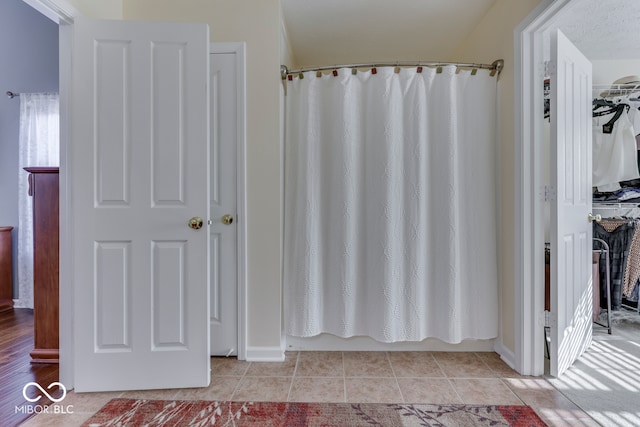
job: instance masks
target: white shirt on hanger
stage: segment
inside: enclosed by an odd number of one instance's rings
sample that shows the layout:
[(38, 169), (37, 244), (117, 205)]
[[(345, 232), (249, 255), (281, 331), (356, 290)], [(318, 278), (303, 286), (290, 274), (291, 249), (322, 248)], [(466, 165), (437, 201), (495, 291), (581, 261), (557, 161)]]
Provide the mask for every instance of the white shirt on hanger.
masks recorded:
[(612, 133), (604, 133), (603, 126), (611, 120), (615, 113), (599, 116), (593, 118), (593, 186), (597, 187), (599, 192), (611, 192), (620, 189), (619, 182), (639, 178), (636, 141), (634, 128), (627, 113), (623, 112), (613, 125)]

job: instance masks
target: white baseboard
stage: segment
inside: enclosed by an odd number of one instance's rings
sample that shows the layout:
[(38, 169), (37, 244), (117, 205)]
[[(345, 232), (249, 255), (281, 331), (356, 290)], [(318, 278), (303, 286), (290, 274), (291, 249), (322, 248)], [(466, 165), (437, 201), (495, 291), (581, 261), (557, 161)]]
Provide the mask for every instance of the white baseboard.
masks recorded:
[(13, 308), (24, 308), (33, 309), (33, 304), (27, 301), (19, 299), (14, 299), (13, 302)]
[(502, 360), (510, 367), (515, 370), (516, 364), (515, 353), (506, 347), (501, 340), (495, 340), (494, 351), (500, 355)]
[(260, 347), (248, 346), (246, 350), (246, 361), (255, 362), (280, 362), (285, 360), (285, 356), (284, 351), (281, 347)]
[(368, 337), (361, 337), (343, 338), (327, 334), (322, 334), (314, 337), (304, 338), (289, 336), (286, 337), (286, 350), (289, 351), (434, 351), (489, 352), (494, 351), (495, 344), (495, 339), (483, 340), (466, 340), (458, 344), (450, 344), (437, 339), (430, 338), (419, 342), (382, 343)]

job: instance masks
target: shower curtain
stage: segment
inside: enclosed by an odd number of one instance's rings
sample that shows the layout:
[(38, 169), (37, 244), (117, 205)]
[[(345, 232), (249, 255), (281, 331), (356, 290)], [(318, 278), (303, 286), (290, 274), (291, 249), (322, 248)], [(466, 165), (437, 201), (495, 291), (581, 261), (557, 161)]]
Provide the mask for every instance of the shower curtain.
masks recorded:
[(20, 98), (19, 159), (18, 196), (18, 210), (19, 214), (18, 231), (18, 287), (19, 297), (14, 303), (14, 307), (33, 308), (33, 247), (34, 243), (33, 228), (33, 215), (32, 198), (29, 194), (28, 173), (22, 168), (33, 166), (59, 166), (59, 95), (55, 93), (21, 93)]
[(498, 321), (496, 186), (496, 78), (481, 69), (474, 73), (448, 65), (438, 70), (431, 68), (380, 68), (353, 74), (352, 69), (340, 69), (327, 76), (308, 71), (287, 81), (285, 140), (284, 213), (284, 286), (285, 330), (290, 336), (307, 337), (328, 333), (341, 337), (368, 336), (381, 342), (420, 341), (431, 336), (452, 344), (467, 339), (488, 339), (497, 337)]

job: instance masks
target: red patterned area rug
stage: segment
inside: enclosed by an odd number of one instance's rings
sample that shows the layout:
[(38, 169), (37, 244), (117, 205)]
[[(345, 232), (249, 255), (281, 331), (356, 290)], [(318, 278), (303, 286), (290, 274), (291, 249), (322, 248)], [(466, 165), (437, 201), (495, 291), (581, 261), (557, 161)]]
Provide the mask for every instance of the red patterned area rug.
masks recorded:
[(110, 426), (190, 426), (198, 427), (211, 426), (250, 426), (254, 427), (285, 426), (297, 427), (308, 426), (344, 427), (375, 426), (389, 427), (400, 426), (428, 426), (451, 427), (484, 426), (507, 426), (528, 427), (547, 426), (529, 406), (516, 406), (405, 404), (306, 403), (187, 401), (119, 399), (113, 399), (82, 425), (87, 427)]

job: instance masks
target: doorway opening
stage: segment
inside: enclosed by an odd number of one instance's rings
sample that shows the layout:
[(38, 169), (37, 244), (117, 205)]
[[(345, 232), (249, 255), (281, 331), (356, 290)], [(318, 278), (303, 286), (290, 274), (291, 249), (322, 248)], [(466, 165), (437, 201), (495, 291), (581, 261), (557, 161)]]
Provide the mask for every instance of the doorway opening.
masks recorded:
[[(524, 374), (543, 375), (547, 341), (543, 337), (546, 318), (545, 307), (549, 306), (545, 298), (545, 254), (542, 250), (549, 239), (550, 214), (546, 208), (548, 203), (545, 199), (553, 195), (553, 189), (548, 182), (548, 124), (544, 117), (544, 78), (549, 74), (544, 72), (543, 64), (549, 57), (549, 34), (556, 29), (565, 30), (571, 40), (576, 27), (584, 28), (584, 24), (577, 23), (577, 17), (591, 15), (600, 23), (589, 26), (589, 33), (597, 37), (604, 34), (598, 29), (607, 30), (604, 16), (597, 15), (603, 10), (575, 0), (563, 0), (541, 4), (516, 30), (516, 139), (516, 160), (518, 199), (516, 218), (516, 243), (517, 259), (515, 283), (516, 304), (523, 309), (517, 314), (516, 355), (518, 370)], [(602, 71), (607, 68), (606, 61), (598, 60), (592, 55), (586, 55), (593, 63), (594, 84), (612, 83), (615, 78), (635, 73), (621, 69), (619, 59), (624, 59), (624, 52), (619, 51), (619, 46), (610, 46), (606, 49), (620, 55), (616, 61), (618, 75), (605, 77)], [(640, 70), (640, 65), (635, 58), (625, 57), (636, 70)], [(623, 8), (619, 8), (615, 13), (624, 13)], [(590, 263), (585, 263), (586, 268), (591, 268)]]

